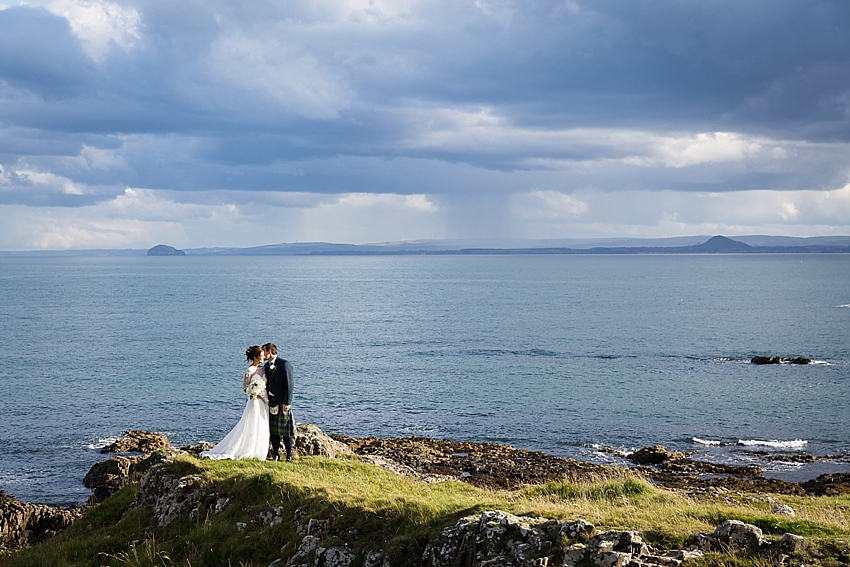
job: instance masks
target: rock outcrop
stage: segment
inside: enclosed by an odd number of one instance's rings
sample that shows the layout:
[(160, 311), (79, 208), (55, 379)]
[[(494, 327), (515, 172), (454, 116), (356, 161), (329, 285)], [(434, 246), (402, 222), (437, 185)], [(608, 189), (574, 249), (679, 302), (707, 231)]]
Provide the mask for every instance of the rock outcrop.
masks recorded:
[(150, 432), (139, 430), (127, 430), (122, 433), (127, 437), (118, 439), (113, 443), (101, 449), (101, 453), (127, 453), (134, 452), (147, 454), (160, 450), (166, 450), (171, 448), (170, 442), (164, 434)]
[(4, 491), (0, 491), (0, 550), (17, 549), (29, 546), (45, 540), (55, 535), (70, 526), (73, 521), (82, 515), (82, 508), (76, 508), (66, 509), (31, 503), (21, 502)]
[(543, 567), (552, 566), (573, 567), (581, 565), (604, 567), (678, 566), (685, 560), (700, 557), (709, 552), (734, 554), (741, 553), (776, 557), (781, 553), (792, 554), (804, 552), (806, 546), (805, 538), (789, 533), (784, 534), (780, 540), (765, 539), (759, 527), (735, 520), (727, 520), (718, 525), (712, 534), (695, 534), (689, 538), (684, 549), (656, 549), (646, 543), (638, 532), (626, 530), (596, 533), (592, 525), (583, 520), (559, 522), (543, 518), (518, 517), (499, 511), (488, 511), (479, 515), (462, 518), (455, 526), (446, 528), (438, 538), (428, 544), (424, 552), (423, 563), (429, 567), (487, 567), (495, 565), (509, 567)]
[(92, 490), (89, 500), (89, 504), (94, 504), (103, 500), (130, 482), (131, 474), (131, 467), (144, 458), (140, 456), (130, 457), (115, 456), (108, 460), (95, 463), (83, 479), (83, 485)]
[[(800, 554), (806, 549), (806, 538), (788, 533), (779, 538), (767, 538), (757, 526), (734, 520), (722, 521), (712, 533), (698, 533), (688, 538), (682, 549), (658, 549), (649, 544), (639, 532), (630, 530), (597, 531), (594, 525), (582, 519), (564, 521), (545, 518), (517, 516), (496, 509), (463, 518), (423, 544), (425, 549), (408, 546), (397, 550), (377, 546), (372, 538), (368, 548), (363, 548), (356, 530), (346, 527), (335, 528), (334, 517), (312, 517), (306, 508), (298, 508), (292, 517), (296, 538), (285, 542), (280, 551), (281, 555), (269, 564), (278, 567), (348, 567), (353, 564), (375, 567), (391, 567), (402, 564), (419, 564), (429, 567), (580, 567), (645, 567), (654, 566), (677, 567), (685, 560), (700, 557), (709, 552), (727, 554), (758, 554), (764, 557)], [(164, 527), (180, 517), (196, 518), (200, 513), (218, 515), (228, 508), (229, 499), (219, 495), (217, 486), (194, 475), (180, 476), (166, 466), (156, 466), (142, 480), (133, 507), (148, 507), (157, 525)], [(267, 505), (243, 508), (244, 516), (233, 526), (248, 537), (257, 537), (257, 533), (289, 521), (282, 506)]]
[(345, 454), (353, 454), (352, 450), (344, 443), (338, 441), (325, 434), (319, 427), (311, 424), (301, 423), (296, 423), (296, 433), (293, 444), (293, 447), (297, 455), (314, 455), (335, 458), (340, 455)]
[[(145, 507), (150, 507), (157, 525), (166, 526), (181, 515), (192, 517), (192, 511), (196, 513), (202, 501), (211, 495), (205, 490), (200, 478), (192, 475), (184, 476), (177, 476), (166, 467), (154, 467), (141, 481), (132, 508)], [(218, 508), (223, 508), (224, 504), (220, 504)], [(211, 500), (216, 500), (214, 494)]]
[(839, 495), (850, 494), (850, 473), (833, 473), (829, 474), (823, 474), (812, 480), (801, 482), (800, 486), (805, 490), (807, 494), (816, 495), (839, 496)]
[(676, 451), (669, 451), (664, 447), (656, 444), (655, 446), (647, 447), (640, 449), (628, 455), (629, 459), (638, 464), (648, 465), (651, 464), (659, 464), (671, 460), (678, 460), (685, 459), (688, 455), (682, 452)]
[(92, 491), (87, 505), (92, 505), (102, 501), (118, 491), (131, 482), (140, 480), (143, 474), (149, 470), (153, 465), (168, 461), (177, 452), (171, 449), (154, 452), (148, 455), (130, 456), (115, 456), (105, 461), (94, 464), (83, 480), (83, 484)]
[(452, 479), (459, 480), (481, 487), (495, 489), (515, 488), (525, 485), (561, 480), (579, 480), (590, 481), (610, 478), (614, 472), (609, 468), (601, 465), (554, 456), (542, 452), (517, 449), (508, 445), (493, 443), (476, 443), (413, 437), (395, 439), (355, 438), (339, 435), (331, 435), (334, 439), (346, 444), (356, 454), (368, 461), (401, 474), (409, 474), (425, 481)]

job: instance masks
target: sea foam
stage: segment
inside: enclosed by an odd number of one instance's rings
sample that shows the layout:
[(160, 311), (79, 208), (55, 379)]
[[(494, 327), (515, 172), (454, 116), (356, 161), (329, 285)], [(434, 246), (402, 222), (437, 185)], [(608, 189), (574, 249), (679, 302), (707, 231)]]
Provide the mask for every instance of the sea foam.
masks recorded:
[(808, 442), (807, 440), (797, 439), (789, 441), (771, 440), (738, 440), (738, 445), (749, 446), (764, 446), (783, 449), (802, 449)]
[(719, 440), (707, 440), (696, 437), (692, 437), (692, 441), (697, 444), (712, 446), (721, 446), (723, 443)]
[(100, 438), (97, 442), (93, 443), (87, 445), (87, 448), (91, 450), (96, 450), (101, 449), (116, 442), (120, 437), (108, 437), (106, 438)]

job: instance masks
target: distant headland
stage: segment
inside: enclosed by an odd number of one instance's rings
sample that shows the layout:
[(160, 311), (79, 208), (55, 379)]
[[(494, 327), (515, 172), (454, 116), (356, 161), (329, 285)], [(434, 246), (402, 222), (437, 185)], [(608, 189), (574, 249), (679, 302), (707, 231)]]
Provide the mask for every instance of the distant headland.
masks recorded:
[[(552, 246), (549, 241), (524, 241), (526, 245), (497, 247), (470, 246), (450, 241), (423, 241), (357, 245), (324, 243), (320, 242), (270, 245), (246, 248), (203, 248), (186, 251), (190, 255), (222, 256), (372, 256), (415, 255), (550, 255), (697, 254), (831, 253), (850, 253), (850, 237), (832, 237), (796, 238), (760, 236), (734, 239), (719, 235), (712, 237), (692, 237), (693, 244), (679, 244), (687, 238), (641, 240), (637, 239), (606, 240), (604, 245), (594, 245), (594, 241), (573, 240), (573, 246)], [(748, 244), (745, 239), (754, 243)]]
[(0, 251), (0, 256), (245, 256), (390, 256), (413, 255), (680, 255), (705, 254), (850, 254), (850, 236), (791, 237), (759, 235), (729, 237), (717, 236), (692, 236), (661, 238), (549, 239), (545, 240), (517, 239), (507, 240), (494, 244), (490, 242), (462, 240), (423, 240), (360, 244), (317, 242), (284, 243), (250, 247), (208, 247), (181, 250), (162, 243), (147, 250), (127, 249), (8, 251)]

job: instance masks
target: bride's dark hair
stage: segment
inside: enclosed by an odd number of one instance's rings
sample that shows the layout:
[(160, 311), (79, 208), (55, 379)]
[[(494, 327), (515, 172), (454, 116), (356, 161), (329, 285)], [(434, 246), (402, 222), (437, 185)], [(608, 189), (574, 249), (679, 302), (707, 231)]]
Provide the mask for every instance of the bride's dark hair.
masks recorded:
[(245, 353), (247, 360), (255, 363), (259, 363), (262, 355), (262, 350), (260, 346), (255, 345), (247, 348)]

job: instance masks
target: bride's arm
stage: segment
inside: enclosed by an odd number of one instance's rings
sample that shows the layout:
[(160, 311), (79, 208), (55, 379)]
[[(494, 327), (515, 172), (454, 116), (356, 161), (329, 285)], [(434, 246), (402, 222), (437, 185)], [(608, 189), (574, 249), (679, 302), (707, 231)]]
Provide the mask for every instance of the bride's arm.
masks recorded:
[(246, 391), (247, 387), (251, 381), (252, 375), (250, 372), (250, 370), (246, 370), (244, 375), (243, 378), (243, 383), (242, 388), (243, 392)]

